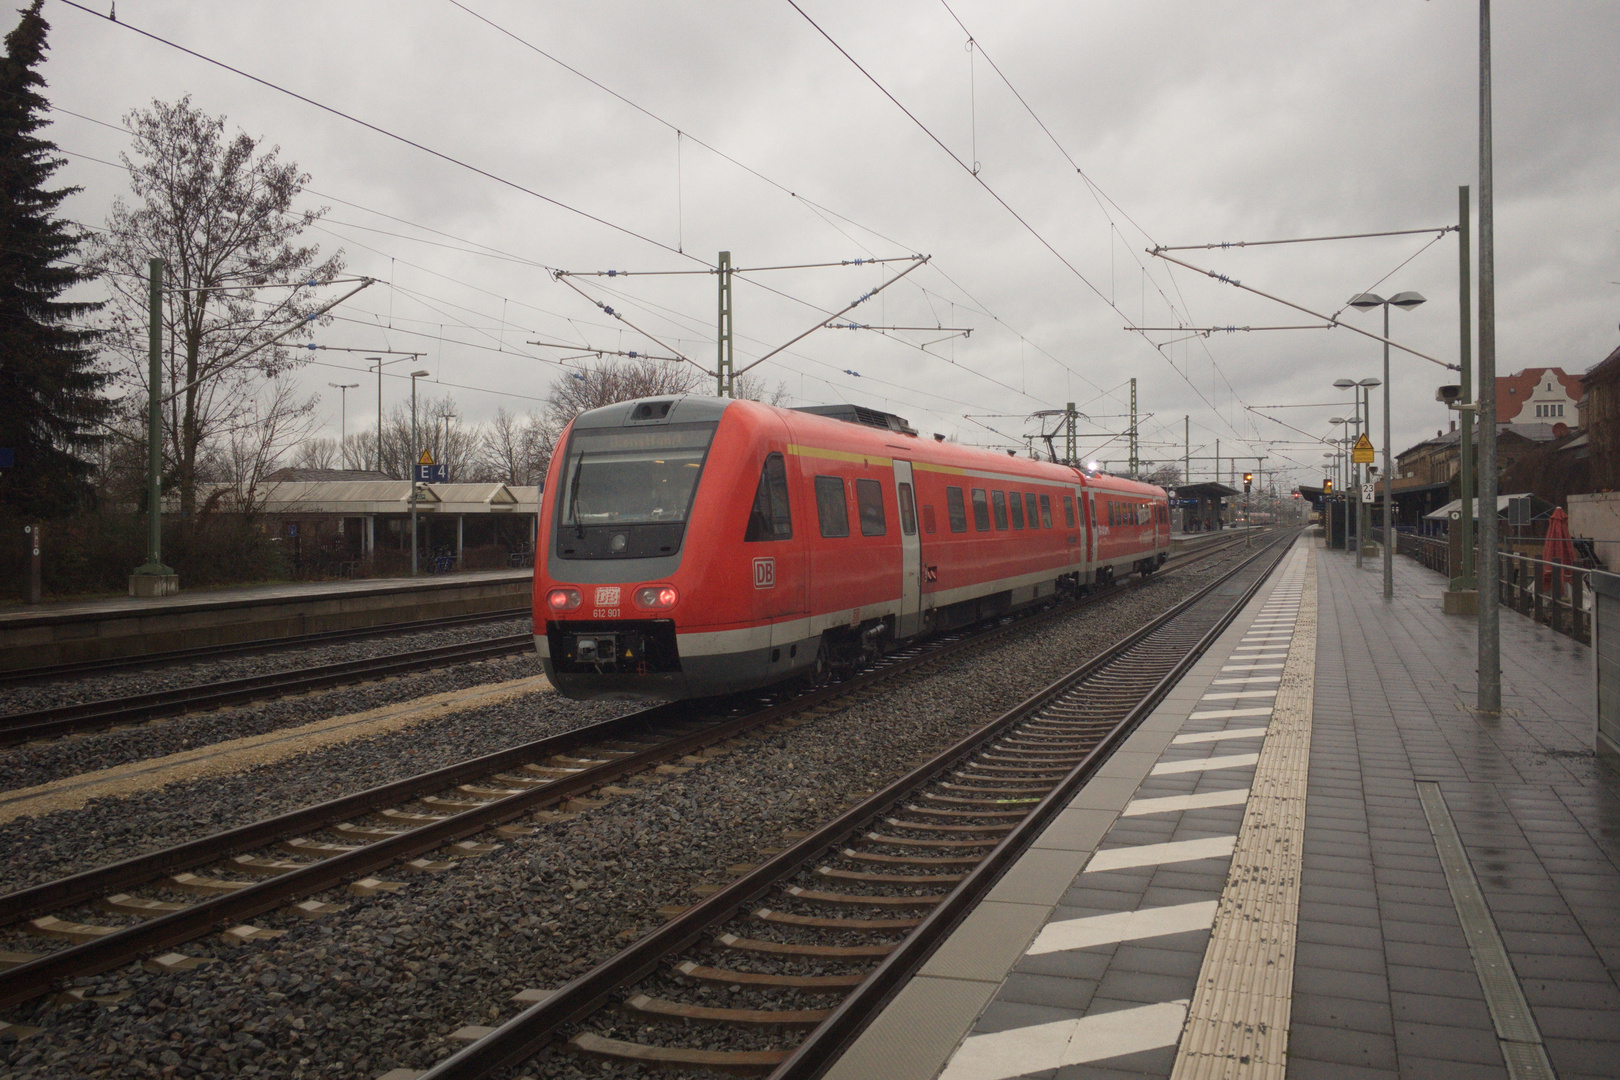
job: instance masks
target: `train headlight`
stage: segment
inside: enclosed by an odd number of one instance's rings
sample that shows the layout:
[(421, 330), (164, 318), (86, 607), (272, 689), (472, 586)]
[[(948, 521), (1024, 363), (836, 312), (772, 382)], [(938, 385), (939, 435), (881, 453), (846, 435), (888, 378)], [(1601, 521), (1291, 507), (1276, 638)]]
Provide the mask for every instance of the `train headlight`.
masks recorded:
[(678, 592), (673, 586), (662, 585), (658, 586), (648, 586), (637, 589), (633, 596), (637, 607), (650, 610), (658, 610), (672, 608), (678, 600)]
[(572, 611), (580, 607), (582, 603), (582, 595), (578, 590), (570, 588), (556, 588), (549, 591), (547, 595), (547, 605), (553, 612), (563, 612)]

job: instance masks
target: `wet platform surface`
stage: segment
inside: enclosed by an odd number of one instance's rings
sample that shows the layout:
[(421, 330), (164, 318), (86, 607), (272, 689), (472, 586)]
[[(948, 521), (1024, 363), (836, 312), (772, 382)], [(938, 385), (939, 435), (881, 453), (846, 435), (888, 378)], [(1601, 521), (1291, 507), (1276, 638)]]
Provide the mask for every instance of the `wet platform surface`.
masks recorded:
[(1620, 772), (1594, 755), (1590, 649), (1506, 610), (1502, 614), (1503, 714), (1476, 714), (1473, 622), (1440, 614), (1441, 579), (1407, 560), (1396, 560), (1396, 599), (1383, 601), (1379, 565), (1301, 542), (1239, 619), (853, 1046), (828, 1076), (976, 1080), (1016, 1077), (1615, 1077), (1620, 1061)]

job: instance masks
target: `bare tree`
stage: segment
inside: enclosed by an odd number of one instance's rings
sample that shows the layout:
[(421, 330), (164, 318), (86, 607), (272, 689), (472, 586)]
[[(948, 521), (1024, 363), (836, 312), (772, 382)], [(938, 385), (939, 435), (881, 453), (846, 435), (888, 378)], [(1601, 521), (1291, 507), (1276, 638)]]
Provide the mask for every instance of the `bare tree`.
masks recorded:
[(460, 481), (469, 475), (476, 455), (479, 438), (475, 430), (458, 422), (459, 415), (452, 396), (448, 395), (438, 400), (418, 400), (414, 441), (412, 437), (412, 418), (409, 403), (401, 403), (385, 418), (382, 438), (383, 471), (398, 479), (408, 479), (412, 465), (416, 463), (424, 449), (431, 454), (435, 462), (448, 465), (452, 480)]
[(376, 468), (375, 458), (376, 452), (376, 434), (374, 429), (348, 434), (343, 437), (341, 459), (341, 468), (355, 470), (371, 470)]
[(774, 389), (767, 392), (765, 378), (761, 375), (745, 373), (733, 381), (733, 393), (736, 398), (755, 401), (778, 407), (786, 407), (791, 397), (786, 381), (779, 381)]
[(555, 441), (555, 431), (541, 418), (535, 415), (519, 416), (507, 413), (503, 407), (498, 407), (494, 418), (482, 429), (478, 453), (479, 478), (515, 485), (534, 486), (542, 483)]
[[(171, 105), (155, 100), (150, 109), (133, 111), (124, 118), (133, 135), (133, 155), (121, 158), (130, 176), (134, 205), (116, 200), (106, 230), (93, 245), (92, 264), (106, 276), (112, 296), (102, 321), (107, 349), (121, 362), (123, 382), (145, 395), (147, 376), (147, 266), (150, 258), (163, 259), (166, 269), (163, 327), (169, 351), (164, 371), (165, 456), (179, 489), (182, 514), (194, 511), (200, 455), (235, 456), (237, 440), (264, 441), (246, 428), (268, 422), (279, 431), (298, 424), (308, 405), (279, 386), (261, 397), (255, 391), (297, 363), (293, 350), (265, 345), (277, 334), (308, 319), (321, 302), (309, 284), (273, 289), (261, 300), (264, 286), (330, 282), (344, 266), (341, 252), (320, 263), (318, 247), (298, 244), (301, 231), (324, 215), (325, 210), (296, 212), (291, 208), (308, 177), (243, 132), (226, 141), (223, 121), (192, 107), (189, 96)], [(290, 416), (266, 416), (265, 407), (290, 409)]]
[(1182, 483), (1182, 471), (1179, 465), (1171, 463), (1161, 465), (1152, 472), (1143, 477), (1145, 482), (1169, 489), (1177, 487)]
[(296, 468), (329, 470), (337, 466), (338, 454), (337, 440), (320, 437), (307, 439), (298, 444), (292, 455), (292, 466)]
[(198, 479), (220, 484), (198, 510), (202, 514), (227, 501), (234, 503), (233, 510), (254, 511), (260, 506), (260, 492), (265, 476), (278, 466), (280, 457), (289, 449), (306, 441), (317, 422), (313, 399), (299, 399), (289, 381), (271, 380), (262, 392), (251, 397), (244, 407), (243, 422), (234, 426), (225, 438), (210, 441), (205, 456), (199, 461)]
[(649, 359), (639, 359), (628, 363), (609, 359), (574, 371), (563, 372), (554, 382), (548, 395), (547, 420), (559, 431), (577, 415), (590, 409), (640, 397), (688, 394), (698, 386), (701, 373), (689, 365), (674, 362)]

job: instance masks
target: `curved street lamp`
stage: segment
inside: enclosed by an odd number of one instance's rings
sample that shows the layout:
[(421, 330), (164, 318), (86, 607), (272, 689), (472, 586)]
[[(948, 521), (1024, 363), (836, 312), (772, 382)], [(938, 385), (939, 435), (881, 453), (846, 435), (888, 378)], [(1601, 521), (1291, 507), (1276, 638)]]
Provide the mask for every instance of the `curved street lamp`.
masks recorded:
[(1383, 515), (1385, 538), (1383, 557), (1383, 595), (1386, 600), (1393, 600), (1393, 568), (1391, 544), (1393, 537), (1393, 504), (1392, 493), (1393, 473), (1391, 465), (1389, 371), (1389, 307), (1394, 306), (1409, 311), (1426, 302), (1426, 298), (1414, 291), (1402, 291), (1386, 299), (1372, 293), (1359, 293), (1348, 301), (1349, 305), (1365, 312), (1379, 307), (1383, 307), (1384, 367), (1384, 437), (1383, 466), (1384, 482)]

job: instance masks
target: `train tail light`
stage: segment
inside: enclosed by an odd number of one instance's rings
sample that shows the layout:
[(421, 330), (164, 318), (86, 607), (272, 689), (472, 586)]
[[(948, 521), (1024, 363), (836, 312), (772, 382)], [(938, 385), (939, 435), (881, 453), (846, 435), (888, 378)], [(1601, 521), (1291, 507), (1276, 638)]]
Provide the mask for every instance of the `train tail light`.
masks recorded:
[(635, 604), (641, 608), (651, 610), (660, 610), (672, 608), (678, 600), (678, 592), (673, 586), (663, 585), (659, 586), (648, 586), (637, 589), (634, 594)]
[(572, 611), (580, 607), (582, 603), (582, 595), (578, 590), (570, 588), (556, 588), (549, 591), (546, 598), (548, 607), (554, 612), (565, 612)]

